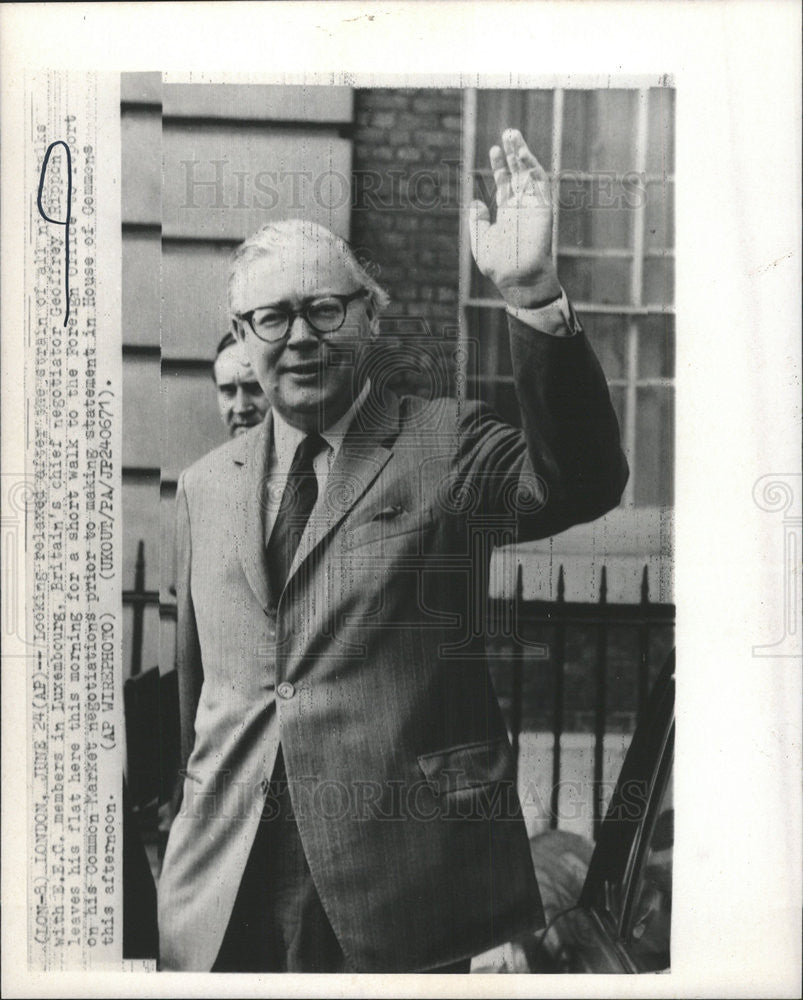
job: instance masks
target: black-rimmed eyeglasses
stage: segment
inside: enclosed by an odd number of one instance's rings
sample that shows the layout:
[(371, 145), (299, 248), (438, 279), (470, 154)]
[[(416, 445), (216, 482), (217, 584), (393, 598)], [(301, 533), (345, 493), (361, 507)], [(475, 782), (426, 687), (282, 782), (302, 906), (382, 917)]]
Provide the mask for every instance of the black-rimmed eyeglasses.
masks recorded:
[(284, 338), (297, 317), (301, 316), (316, 334), (323, 335), (336, 332), (343, 326), (346, 318), (348, 304), (356, 299), (368, 296), (369, 292), (364, 288), (350, 294), (343, 295), (334, 294), (311, 299), (298, 309), (293, 310), (277, 306), (258, 307), (242, 314), (237, 314), (237, 319), (247, 325), (258, 338), (266, 342), (275, 342)]

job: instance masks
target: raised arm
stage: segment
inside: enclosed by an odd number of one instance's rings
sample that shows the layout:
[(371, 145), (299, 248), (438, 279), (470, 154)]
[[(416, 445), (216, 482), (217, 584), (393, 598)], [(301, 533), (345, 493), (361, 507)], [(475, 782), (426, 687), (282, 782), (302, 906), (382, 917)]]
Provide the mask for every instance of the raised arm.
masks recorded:
[(497, 484), (486, 499), (491, 509), (509, 508), (514, 497), (518, 539), (525, 540), (554, 534), (580, 522), (597, 518), (617, 504), (629, 473), (619, 442), (619, 430), (604, 375), (558, 280), (552, 252), (553, 215), (549, 178), (517, 130), (509, 129), (503, 133), (503, 145), (491, 147), (489, 155), (496, 185), (496, 218), (492, 223), (488, 207), (476, 200), (468, 207), (472, 250), (479, 269), (496, 284), (508, 307), (513, 374), (521, 413), (524, 435), (478, 411), (465, 414), (473, 426), (464, 425), (463, 469), (468, 476), (479, 475), (484, 485)]

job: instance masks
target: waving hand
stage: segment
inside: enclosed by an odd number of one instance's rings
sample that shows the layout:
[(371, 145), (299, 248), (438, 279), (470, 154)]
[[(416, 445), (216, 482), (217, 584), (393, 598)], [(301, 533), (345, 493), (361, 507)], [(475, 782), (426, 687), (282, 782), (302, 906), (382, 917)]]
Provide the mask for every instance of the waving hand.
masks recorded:
[(492, 280), (508, 303), (514, 306), (531, 307), (559, 297), (561, 291), (552, 257), (552, 208), (550, 182), (547, 174), (516, 129), (507, 129), (503, 134), (503, 148), (494, 145), (489, 153), (496, 189), (496, 221), (491, 224), (489, 208), (482, 201), (473, 201), (469, 207), (469, 224), (472, 252), (481, 272)]

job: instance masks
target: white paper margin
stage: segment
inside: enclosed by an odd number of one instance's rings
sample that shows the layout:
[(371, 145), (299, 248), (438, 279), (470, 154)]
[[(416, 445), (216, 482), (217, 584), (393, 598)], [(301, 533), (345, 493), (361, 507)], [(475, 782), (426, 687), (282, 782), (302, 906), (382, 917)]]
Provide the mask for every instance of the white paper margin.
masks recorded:
[[(393, 85), (421, 84), (422, 75), (471, 86), (474, 73), (514, 74), (672, 74), (677, 88), (677, 463), (676, 584), (679, 652), (676, 851), (672, 973), (653, 977), (379, 977), (27, 974), (24, 960), (25, 848), (15, 835), (25, 794), (24, 742), (14, 739), (14, 719), (24, 694), (24, 674), (3, 670), (3, 995), (8, 996), (248, 996), (463, 995), (546, 996), (798, 996), (800, 983), (801, 691), (799, 658), (754, 655), (754, 647), (773, 644), (792, 625), (800, 637), (799, 604), (783, 554), (792, 512), (760, 502), (762, 476), (794, 485), (800, 472), (800, 7), (795, 2), (632, 2), (375, 4), (6, 5), (0, 10), (2, 81), (2, 458), (4, 471), (21, 467), (20, 300), (22, 151), (13, 145), (23, 66), (214, 73), (237, 69), (320, 83), (320, 74), (348, 72), (362, 87), (391, 72)], [(783, 601), (793, 609), (784, 625)]]

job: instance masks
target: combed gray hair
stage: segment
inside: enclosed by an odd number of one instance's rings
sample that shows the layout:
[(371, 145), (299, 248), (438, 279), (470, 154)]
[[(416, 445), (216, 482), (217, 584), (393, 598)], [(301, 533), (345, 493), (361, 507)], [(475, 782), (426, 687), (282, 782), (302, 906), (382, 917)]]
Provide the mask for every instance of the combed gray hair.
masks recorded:
[(260, 257), (270, 256), (286, 248), (289, 242), (296, 240), (301, 243), (327, 244), (334, 248), (344, 263), (348, 272), (360, 286), (369, 292), (370, 311), (374, 318), (389, 304), (390, 298), (386, 290), (381, 287), (357, 259), (346, 241), (323, 226), (314, 222), (297, 218), (292, 218), (266, 224), (242, 242), (232, 255), (228, 283), (228, 304), (231, 317), (235, 319), (234, 300), (234, 286), (240, 272), (247, 263)]

